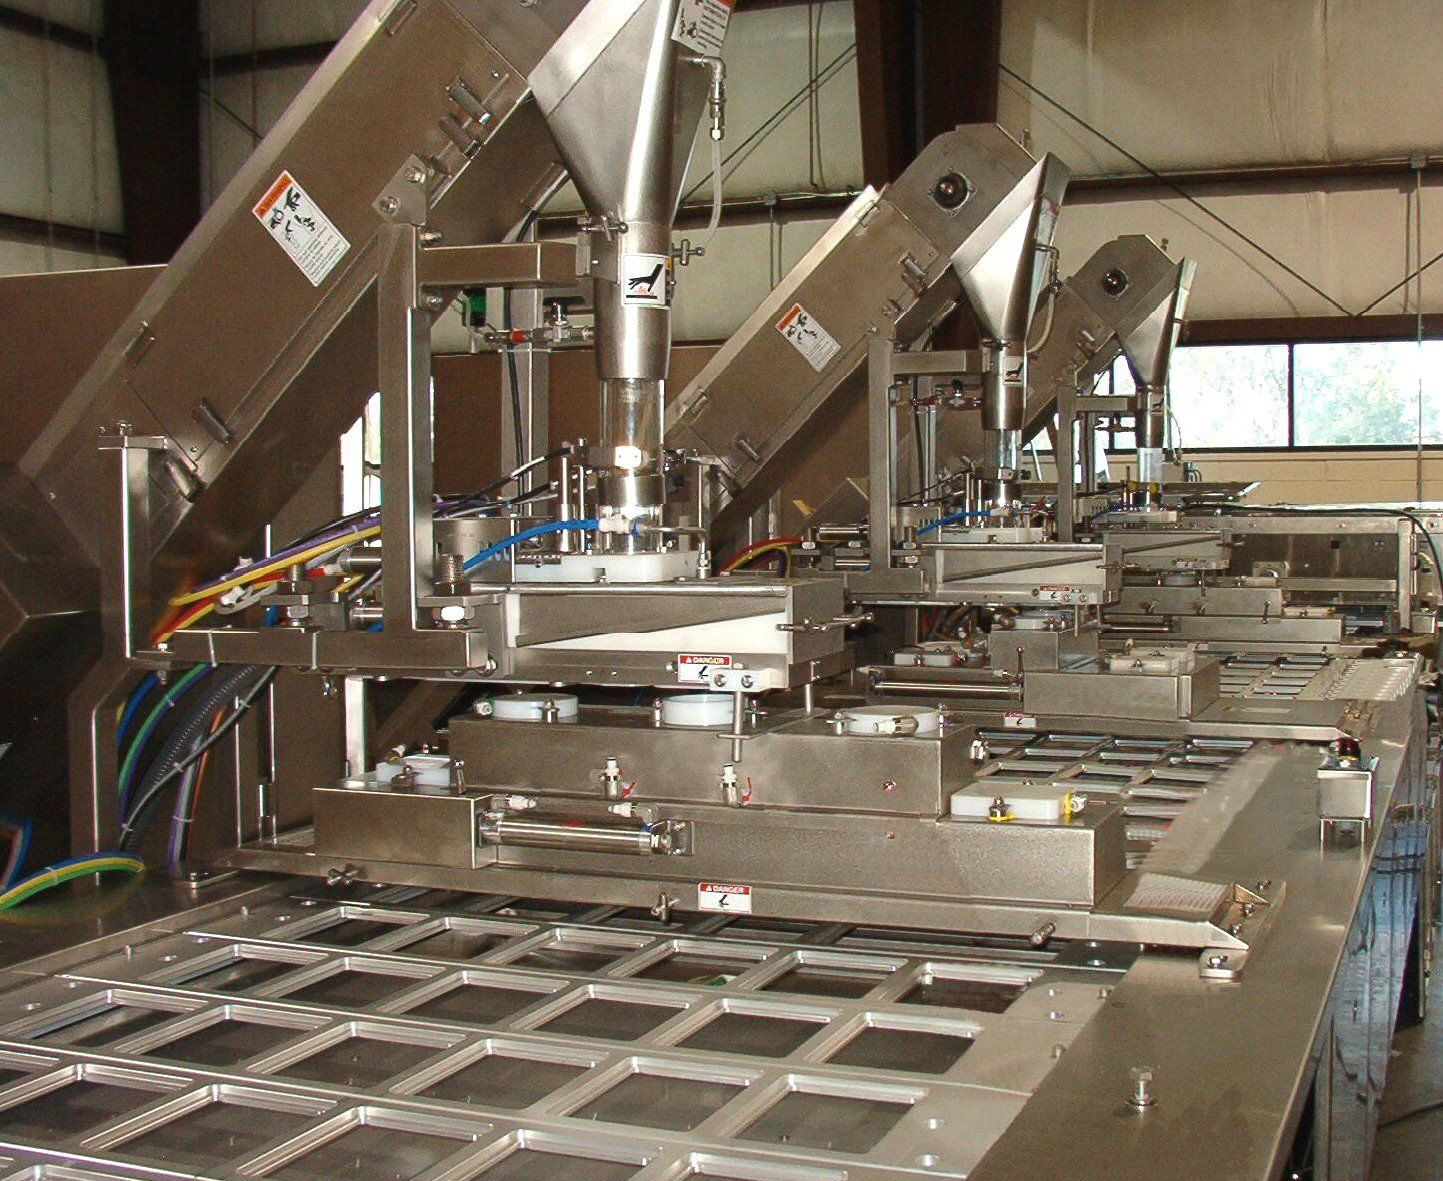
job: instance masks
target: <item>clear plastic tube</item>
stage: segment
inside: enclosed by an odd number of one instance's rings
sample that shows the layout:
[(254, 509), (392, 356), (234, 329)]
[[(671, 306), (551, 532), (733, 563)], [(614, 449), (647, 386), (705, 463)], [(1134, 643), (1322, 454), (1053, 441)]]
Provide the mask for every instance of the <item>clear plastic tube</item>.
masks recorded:
[(710, 141), (712, 180), (712, 206), (710, 219), (700, 246), (704, 248), (709, 245), (719, 226), (723, 207), (724, 187), (722, 164), (721, 141), (713, 137)]

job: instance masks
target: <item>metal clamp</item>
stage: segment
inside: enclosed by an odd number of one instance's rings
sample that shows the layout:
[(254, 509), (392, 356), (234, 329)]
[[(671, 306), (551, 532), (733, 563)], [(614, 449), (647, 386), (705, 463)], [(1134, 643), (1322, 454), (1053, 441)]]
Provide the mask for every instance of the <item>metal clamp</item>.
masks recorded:
[(785, 623), (776, 625), (778, 631), (789, 633), (812, 634), (825, 633), (849, 627), (871, 622), (875, 619), (875, 613), (870, 611), (859, 611), (819, 622), (806, 619), (793, 623)]

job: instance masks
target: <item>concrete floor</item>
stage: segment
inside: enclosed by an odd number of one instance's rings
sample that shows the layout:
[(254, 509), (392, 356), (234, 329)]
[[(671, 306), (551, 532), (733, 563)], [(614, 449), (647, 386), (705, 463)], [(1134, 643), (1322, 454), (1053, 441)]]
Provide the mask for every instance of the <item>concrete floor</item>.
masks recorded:
[(1443, 1102), (1443, 963), (1436, 967), (1430, 984), (1429, 1017), (1422, 1025), (1401, 1032), (1395, 1039), (1371, 1174), (1372, 1181), (1443, 1181), (1443, 1106), (1412, 1116), (1408, 1114)]

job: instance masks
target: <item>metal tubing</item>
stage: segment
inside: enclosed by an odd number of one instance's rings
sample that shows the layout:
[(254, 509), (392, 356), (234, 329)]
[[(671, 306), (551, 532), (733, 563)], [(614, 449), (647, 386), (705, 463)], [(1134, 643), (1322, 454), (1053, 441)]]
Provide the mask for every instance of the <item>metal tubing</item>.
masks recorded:
[(599, 825), (577, 820), (555, 820), (513, 819), (508, 817), (492, 820), (481, 826), (480, 835), (484, 843), (495, 846), (555, 849), (559, 851), (594, 853), (607, 853), (632, 856), (648, 856), (657, 852), (655, 836), (647, 826)]
[(986, 467), (986, 496), (990, 506), (1000, 509), (1007, 509), (1016, 500), (1027, 374), (1026, 344), (1016, 341), (984, 342), (985, 362), (983, 376), (982, 424), (987, 438)]
[(990, 684), (952, 684), (933, 682), (918, 682), (879, 680), (872, 683), (873, 692), (882, 692), (970, 698), (1005, 698), (1020, 699), (1022, 695), (1021, 684), (994, 685)]

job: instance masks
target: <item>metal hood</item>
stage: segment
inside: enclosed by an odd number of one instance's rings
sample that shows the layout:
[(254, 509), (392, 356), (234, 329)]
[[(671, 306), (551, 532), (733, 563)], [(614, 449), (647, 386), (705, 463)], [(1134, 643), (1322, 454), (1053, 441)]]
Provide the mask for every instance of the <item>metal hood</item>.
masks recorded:
[(672, 222), (700, 120), (707, 101), (709, 77), (706, 70), (682, 63), (688, 52), (672, 37), (678, 0), (592, 0), (532, 72), (528, 80), (540, 110), (587, 209), (593, 217), (612, 216), (622, 221)]
[[(1017, 181), (954, 256), (953, 263), (984, 339), (999, 341), (1022, 341), (1045, 282), (1049, 252), (1070, 169), (1051, 153), (1036, 162), (1017, 144), (1006, 163), (1016, 170)], [(1019, 157), (1026, 167), (1018, 170)]]
[[(1156, 285), (1137, 301), (1134, 314), (1119, 323), (1119, 340), (1135, 381), (1139, 387), (1161, 388), (1166, 382), (1171, 356), (1182, 325), (1195, 267), (1191, 260), (1185, 259), (1175, 263), (1167, 259), (1167, 264)], [(1119, 276), (1110, 274), (1111, 284), (1116, 284)], [(1163, 253), (1147, 239), (1143, 238), (1159, 254)]]
[[(1124, 341), (1131, 340), (1137, 357), (1147, 356), (1144, 326), (1162, 338), (1161, 327), (1169, 317), (1180, 322), (1193, 268), (1192, 262), (1177, 263), (1146, 235), (1122, 235), (1101, 245), (1085, 263), (1063, 283), (1050, 314), (1052, 328), (1030, 356), (1025, 437), (1030, 438), (1052, 420), (1059, 394), (1088, 386), (1122, 354)], [(1147, 375), (1166, 374), (1168, 334), (1160, 357), (1154, 348), (1151, 363), (1141, 369)], [(975, 439), (968, 442), (975, 452), (981, 441)]]

